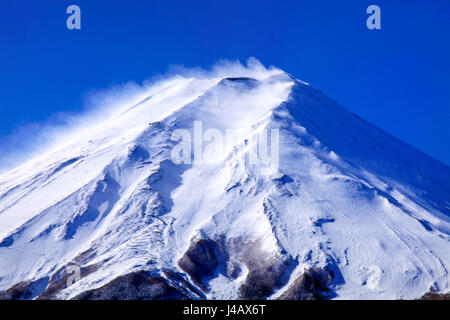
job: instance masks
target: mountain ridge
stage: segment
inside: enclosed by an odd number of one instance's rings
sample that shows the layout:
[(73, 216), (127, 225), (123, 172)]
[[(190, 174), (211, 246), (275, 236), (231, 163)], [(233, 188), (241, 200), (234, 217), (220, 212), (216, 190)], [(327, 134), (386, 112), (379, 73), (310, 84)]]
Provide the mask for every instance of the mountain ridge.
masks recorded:
[[(145, 98), (59, 149), (0, 176), (0, 290), (21, 291), (18, 297), (67, 299), (92, 297), (113, 298), (119, 285), (129, 289), (121, 298), (300, 299), (409, 299), (421, 297), (431, 289), (449, 291), (450, 244), (449, 191), (450, 168), (413, 148), (356, 116), (317, 90), (281, 71), (260, 69), (218, 77), (176, 77), (153, 87)], [(204, 132), (238, 130), (238, 139), (202, 145), (203, 157), (214, 159), (209, 163), (196, 163), (196, 154), (186, 163), (174, 164), (173, 148), (196, 144), (196, 121)], [(257, 148), (261, 132), (279, 132), (279, 165), (251, 162), (251, 148)], [(70, 264), (81, 268), (81, 278), (67, 286), (70, 273), (64, 272)], [(173, 136), (178, 130), (195, 133), (186, 140)], [(267, 139), (271, 148), (274, 140)]]

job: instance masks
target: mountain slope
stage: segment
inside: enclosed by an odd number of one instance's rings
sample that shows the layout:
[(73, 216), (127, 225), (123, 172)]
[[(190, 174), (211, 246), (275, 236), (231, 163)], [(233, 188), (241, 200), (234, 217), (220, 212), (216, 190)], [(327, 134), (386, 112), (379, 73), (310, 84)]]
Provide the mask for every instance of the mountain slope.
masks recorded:
[[(0, 287), (5, 297), (33, 298), (111, 298), (117, 295), (117, 286), (125, 286), (130, 293), (120, 298), (187, 298), (200, 299), (269, 298), (408, 299), (420, 297), (431, 289), (449, 291), (450, 245), (450, 168), (398, 140), (354, 115), (312, 87), (276, 69), (261, 69), (216, 76), (176, 77), (153, 86), (141, 102), (123, 109), (115, 116), (38, 158), (0, 176)], [(196, 149), (199, 124), (203, 132), (238, 132), (233, 139), (203, 141), (203, 162), (198, 162), (198, 152), (188, 163), (176, 164), (173, 160), (174, 150), (184, 144)], [(279, 163), (251, 162), (251, 155), (266, 132), (279, 134)], [(80, 280), (68, 284), (72, 264), (81, 268)], [(174, 136), (178, 129), (194, 133), (187, 139)], [(276, 143), (268, 136), (270, 147)]]

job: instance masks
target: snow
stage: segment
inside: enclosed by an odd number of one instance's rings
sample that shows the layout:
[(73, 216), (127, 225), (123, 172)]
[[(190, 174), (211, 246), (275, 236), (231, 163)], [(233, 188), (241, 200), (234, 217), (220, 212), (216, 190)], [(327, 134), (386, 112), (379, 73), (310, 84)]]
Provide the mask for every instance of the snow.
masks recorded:
[[(335, 284), (336, 299), (410, 299), (419, 297), (433, 287), (441, 291), (449, 291), (450, 245), (450, 168), (360, 119), (317, 90), (277, 69), (265, 70), (258, 65), (248, 69), (230, 68), (229, 73), (178, 76), (150, 87), (137, 103), (126, 105), (114, 115), (57, 146), (50, 151), (0, 176), (0, 290), (4, 290), (21, 281), (36, 280), (49, 276), (88, 250), (94, 251), (93, 256), (78, 263), (83, 266), (99, 263), (101, 267), (58, 294), (61, 299), (70, 298), (86, 290), (103, 285), (121, 275), (137, 270), (179, 270), (177, 263), (194, 238), (205, 237), (237, 243), (229, 253), (243, 272), (235, 279), (219, 274), (209, 282), (208, 299), (235, 299), (248, 271), (242, 256), (243, 252), (252, 252), (253, 258), (265, 261), (282, 256), (298, 261), (288, 283), (271, 297), (278, 297), (306, 267), (320, 267), (333, 262), (344, 280)], [(175, 129), (194, 130), (194, 121), (202, 121), (203, 129), (238, 130), (237, 139), (227, 139), (223, 146), (205, 143), (203, 156), (220, 160), (213, 163), (174, 164), (171, 160), (171, 150), (177, 142), (170, 138)], [(280, 167), (263, 170), (262, 166), (249, 164), (248, 156), (260, 132), (271, 129), (280, 129)], [(257, 245), (259, 250), (247, 251)]]

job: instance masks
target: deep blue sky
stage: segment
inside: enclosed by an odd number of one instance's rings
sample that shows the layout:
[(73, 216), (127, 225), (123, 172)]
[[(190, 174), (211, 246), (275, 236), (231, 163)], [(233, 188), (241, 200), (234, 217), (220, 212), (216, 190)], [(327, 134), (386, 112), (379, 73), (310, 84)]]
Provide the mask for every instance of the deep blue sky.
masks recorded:
[[(124, 0), (120, 1), (106, 0), (16, 0), (0, 2), (0, 138), (4, 145), (15, 131), (24, 125), (48, 120), (56, 112), (81, 110), (86, 95), (93, 90), (105, 88), (132, 80), (139, 82), (167, 71), (168, 66), (172, 64), (208, 67), (220, 59), (240, 59), (243, 63), (250, 56), (257, 57), (264, 65), (274, 65), (317, 87), (349, 109), (392, 134), (444, 162), (450, 165), (450, 1), (358, 0), (230, 0), (224, 1)], [(80, 5), (82, 13), (82, 28), (79, 32), (66, 29), (66, 7), (71, 4)], [(382, 30), (368, 30), (365, 25), (367, 7), (370, 3), (381, 6)]]

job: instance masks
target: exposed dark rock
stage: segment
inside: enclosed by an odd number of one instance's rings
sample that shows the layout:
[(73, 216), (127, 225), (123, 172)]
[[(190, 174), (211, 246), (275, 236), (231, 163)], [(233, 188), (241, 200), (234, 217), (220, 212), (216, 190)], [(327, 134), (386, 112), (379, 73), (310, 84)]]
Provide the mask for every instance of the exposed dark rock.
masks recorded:
[(432, 292), (428, 292), (419, 299), (422, 300), (450, 300), (450, 293), (444, 293)]
[(223, 241), (219, 239), (219, 242), (209, 239), (200, 239), (192, 243), (189, 248), (178, 263), (179, 267), (188, 274), (189, 274), (195, 284), (202, 288), (203, 290), (207, 290), (207, 281), (217, 275), (219, 266), (225, 264), (228, 259)]
[(7, 290), (0, 293), (0, 300), (31, 300), (35, 298), (44, 291), (48, 283), (48, 277), (44, 277), (35, 281), (24, 281), (17, 284)]
[(289, 275), (297, 263), (292, 257), (288, 256), (278, 255), (271, 257), (269, 256), (261, 250), (259, 242), (255, 242), (246, 249), (242, 257), (249, 271), (245, 282), (240, 288), (240, 298), (244, 299), (257, 300), (265, 299), (274, 293), (276, 289), (280, 288), (287, 283)]
[(245, 77), (227, 77), (229, 78), (225, 78), (219, 82), (220, 87), (221, 86), (231, 86), (237, 88), (247, 89), (251, 89), (255, 88), (258, 84), (259, 82), (257, 79)]
[(232, 81), (257, 81), (256, 79), (248, 77), (228, 77), (223, 80)]
[(30, 288), (31, 281), (25, 281), (17, 284), (7, 290), (0, 293), (0, 300), (21, 300), (25, 299), (26, 296), (30, 295), (30, 291), (29, 286)]
[(205, 299), (206, 299), (205, 295), (197, 288), (184, 278), (184, 274), (178, 273), (167, 269), (163, 271), (165, 277), (169, 280), (171, 285), (183, 292), (185, 294), (189, 296), (193, 296), (194, 298)]
[[(42, 293), (37, 298), (37, 300), (48, 300), (55, 299), (57, 294), (62, 290), (67, 287), (67, 281), (72, 274), (67, 272), (67, 268), (70, 264), (59, 270), (52, 276), (48, 285)], [(90, 274), (98, 270), (100, 266), (99, 264), (94, 264), (84, 267), (80, 267), (80, 274), (81, 278), (85, 277)]]
[[(70, 263), (66, 266), (61, 268), (50, 277), (46, 277), (33, 281), (24, 281), (17, 284), (7, 290), (0, 293), (0, 300), (30, 300), (34, 299), (41, 300), (48, 300), (55, 299), (59, 292), (67, 287), (67, 281), (72, 274), (67, 272), (67, 268), (71, 265), (77, 265), (73, 263)], [(80, 267), (80, 278), (84, 277), (96, 271), (100, 266), (98, 263), (84, 267)], [(76, 260), (81, 262), (82, 255)], [(90, 252), (86, 251), (86, 255)]]
[(249, 273), (244, 284), (240, 288), (240, 296), (242, 299), (257, 300), (265, 299), (274, 293), (276, 289), (280, 288), (286, 282), (282, 280), (290, 268), (291, 261), (284, 261), (280, 263), (276, 263), (265, 268), (252, 268)]
[(74, 300), (153, 300), (188, 299), (189, 297), (167, 283), (167, 280), (159, 276), (155, 276), (145, 271), (138, 271), (117, 278), (100, 288), (87, 291), (82, 293), (74, 298)]
[(330, 291), (329, 286), (334, 277), (333, 271), (326, 268), (322, 269), (309, 269), (304, 271), (290, 286), (278, 299), (283, 300), (319, 300), (324, 299), (328, 292)]
[(90, 261), (96, 256), (96, 252), (94, 248), (89, 248), (89, 249), (81, 253), (72, 260), (75, 264), (80, 265), (84, 265), (88, 263)]

